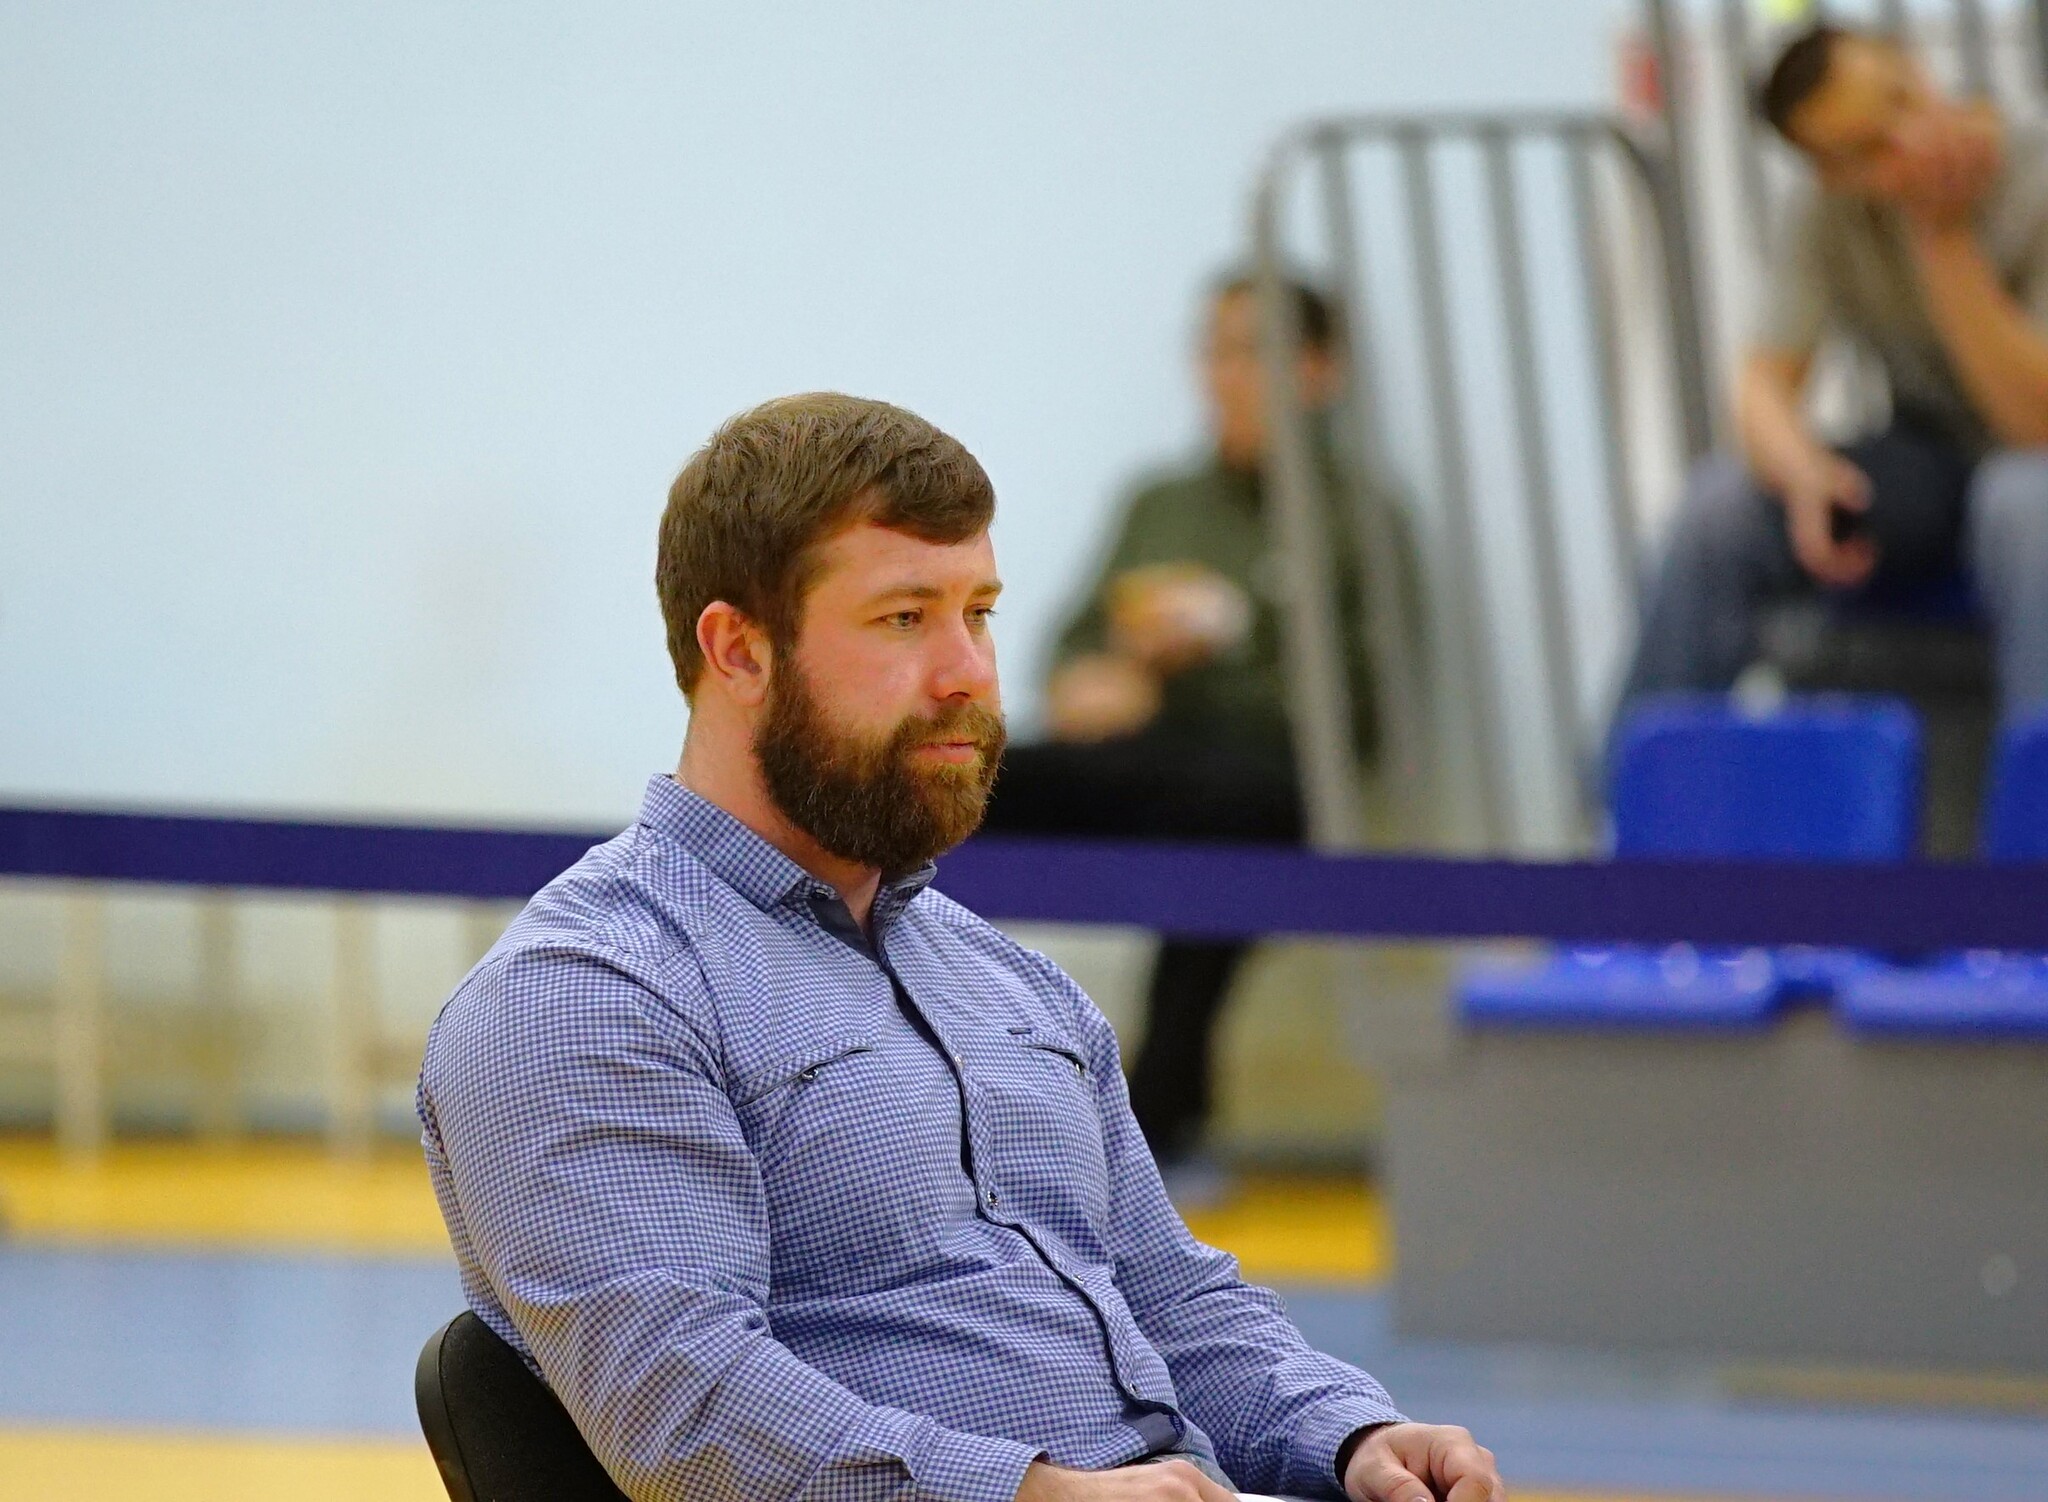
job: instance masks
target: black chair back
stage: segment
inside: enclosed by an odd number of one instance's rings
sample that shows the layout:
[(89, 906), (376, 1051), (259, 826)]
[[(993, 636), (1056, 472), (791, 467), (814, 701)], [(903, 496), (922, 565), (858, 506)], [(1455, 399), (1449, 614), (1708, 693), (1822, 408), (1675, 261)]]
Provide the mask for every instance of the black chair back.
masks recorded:
[(415, 1396), (422, 1428), (451, 1502), (628, 1502), (587, 1447), (564, 1407), (513, 1348), (472, 1313), (464, 1311), (434, 1333), (422, 1351), (415, 1373)]

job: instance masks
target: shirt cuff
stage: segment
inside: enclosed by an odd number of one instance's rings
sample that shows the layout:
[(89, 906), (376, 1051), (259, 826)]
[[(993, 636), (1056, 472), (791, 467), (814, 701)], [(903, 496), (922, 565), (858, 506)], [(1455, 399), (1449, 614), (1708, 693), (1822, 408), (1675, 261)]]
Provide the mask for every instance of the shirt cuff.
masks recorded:
[(1349, 1437), (1360, 1429), (1387, 1423), (1406, 1422), (1405, 1416), (1387, 1403), (1360, 1395), (1331, 1400), (1308, 1412), (1296, 1430), (1283, 1491), (1304, 1498), (1341, 1498), (1343, 1494), (1335, 1466), (1338, 1451)]
[(931, 1438), (914, 1468), (915, 1502), (1012, 1502), (1029, 1465), (1045, 1456), (1043, 1451), (1015, 1441), (978, 1436), (935, 1425)]

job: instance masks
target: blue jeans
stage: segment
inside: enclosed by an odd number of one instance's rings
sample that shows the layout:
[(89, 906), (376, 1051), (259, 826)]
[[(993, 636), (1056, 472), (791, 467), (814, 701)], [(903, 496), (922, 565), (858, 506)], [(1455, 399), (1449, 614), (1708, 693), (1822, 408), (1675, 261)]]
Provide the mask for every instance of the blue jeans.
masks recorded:
[[(1886, 596), (1968, 567), (1994, 638), (2000, 701), (2007, 719), (2048, 708), (2048, 449), (1996, 451), (1977, 464), (1909, 425), (1843, 449), (1873, 480), (1869, 528), (1881, 555), (1874, 579), (1847, 596), (1881, 603)], [(1782, 508), (1733, 457), (1716, 455), (1701, 462), (1690, 475), (1664, 557), (1647, 594), (1639, 643), (1625, 683), (1623, 703), (1640, 694), (1670, 690), (1726, 690), (1756, 656), (1758, 615), (1772, 601), (1821, 592), (1792, 554)]]

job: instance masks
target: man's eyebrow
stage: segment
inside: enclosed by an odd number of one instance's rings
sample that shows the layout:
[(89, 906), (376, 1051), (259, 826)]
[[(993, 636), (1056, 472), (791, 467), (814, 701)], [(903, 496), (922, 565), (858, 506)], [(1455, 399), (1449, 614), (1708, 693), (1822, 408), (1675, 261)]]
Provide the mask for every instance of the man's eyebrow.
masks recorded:
[[(868, 598), (870, 603), (905, 599), (925, 601), (941, 599), (950, 592), (936, 585), (917, 583), (904, 583), (877, 591)], [(999, 579), (989, 578), (976, 585), (970, 593), (975, 596), (1000, 594), (1004, 587)]]

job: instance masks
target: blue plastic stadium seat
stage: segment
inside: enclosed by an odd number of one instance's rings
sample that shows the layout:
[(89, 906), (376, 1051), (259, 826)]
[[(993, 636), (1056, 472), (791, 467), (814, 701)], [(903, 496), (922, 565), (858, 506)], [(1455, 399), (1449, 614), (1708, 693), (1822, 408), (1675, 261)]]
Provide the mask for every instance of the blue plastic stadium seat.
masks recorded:
[(1826, 1000), (1837, 995), (1842, 987), (1859, 977), (1888, 968), (1888, 962), (1879, 956), (1865, 951), (1829, 947), (1787, 946), (1772, 950), (1774, 962), (1787, 983), (1787, 998)]
[(1632, 947), (1582, 947), (1566, 950), (1537, 965), (1520, 968), (1474, 967), (1460, 982), (1461, 1011), (1468, 1023), (1502, 1026), (1659, 1026), (1675, 1028), (1724, 1028), (1762, 1025), (1781, 1005), (1786, 984), (1769, 953), (1763, 949), (1703, 950), (1682, 943), (1660, 950)]
[(1891, 861), (1905, 858), (1914, 846), (1920, 797), (1921, 740), (1917, 717), (1905, 703), (1887, 698), (1824, 696), (1791, 700), (1774, 714), (1746, 715), (1722, 695), (1682, 695), (1651, 700), (1631, 714), (1618, 736), (1611, 793), (1616, 856), (1824, 861)]
[[(2048, 1037), (2048, 956), (1982, 951), (1948, 955), (1919, 967), (1878, 967), (1845, 980), (1836, 993), (1838, 1014), (1852, 1030), (1957, 1038), (2000, 1036)], [(2048, 714), (2009, 727), (2001, 736), (1985, 821), (1985, 859), (2011, 863), (2048, 861)]]
[(2000, 740), (1985, 821), (1985, 857), (1994, 862), (2019, 863), (2048, 861), (2048, 713), (2007, 727)]
[(2048, 956), (1973, 950), (1941, 959), (1924, 967), (1885, 967), (1846, 982), (1837, 995), (1838, 1016), (1857, 1032), (1901, 1033), (1954, 1038), (2002, 1036), (2048, 1037)]
[[(1910, 708), (1894, 700), (1833, 696), (1796, 700), (1767, 716), (1747, 715), (1719, 695), (1667, 697), (1634, 710), (1617, 737), (1612, 780), (1615, 857), (1865, 861), (1903, 859), (1915, 844), (1921, 758), (1919, 726)], [(1766, 1024), (1786, 1002), (1803, 994), (1824, 994), (1877, 963), (1864, 956), (1836, 950), (1699, 949), (1683, 944), (1657, 949), (1633, 946), (1575, 947), (1530, 965), (1473, 967), (1457, 986), (1461, 1016), (1474, 1026), (1746, 1029)]]

